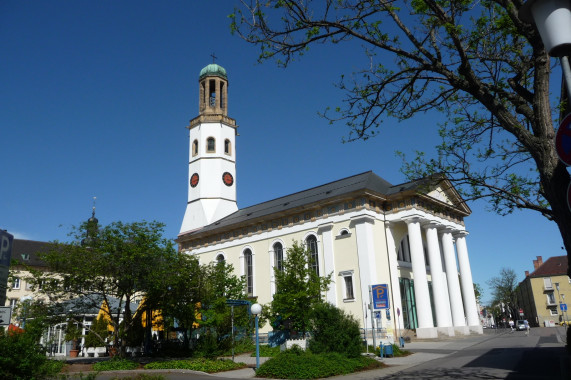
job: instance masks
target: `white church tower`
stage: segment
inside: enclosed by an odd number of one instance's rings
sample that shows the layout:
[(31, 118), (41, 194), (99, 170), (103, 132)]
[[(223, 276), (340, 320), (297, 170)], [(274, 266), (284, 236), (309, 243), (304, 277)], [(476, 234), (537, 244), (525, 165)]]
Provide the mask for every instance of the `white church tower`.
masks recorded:
[(226, 70), (220, 66), (213, 63), (203, 68), (200, 73), (199, 80), (199, 115), (190, 121), (188, 128), (190, 145), (189, 153), (188, 202), (181, 228), (180, 233), (190, 232), (212, 223), (229, 215), (237, 210), (236, 195), (236, 161), (235, 138), (237, 134), (237, 126), (235, 120), (227, 116), (228, 112), (228, 82)]

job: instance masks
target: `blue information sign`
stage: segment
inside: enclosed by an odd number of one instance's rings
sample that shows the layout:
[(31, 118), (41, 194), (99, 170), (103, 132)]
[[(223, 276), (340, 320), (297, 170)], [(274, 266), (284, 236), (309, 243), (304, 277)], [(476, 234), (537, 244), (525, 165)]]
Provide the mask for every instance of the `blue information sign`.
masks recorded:
[(565, 312), (566, 310), (567, 312), (567, 304), (565, 303), (560, 303), (560, 307), (561, 311)]
[(372, 285), (371, 287), (373, 302), (373, 310), (384, 309), (389, 309), (388, 284), (379, 284), (377, 285)]

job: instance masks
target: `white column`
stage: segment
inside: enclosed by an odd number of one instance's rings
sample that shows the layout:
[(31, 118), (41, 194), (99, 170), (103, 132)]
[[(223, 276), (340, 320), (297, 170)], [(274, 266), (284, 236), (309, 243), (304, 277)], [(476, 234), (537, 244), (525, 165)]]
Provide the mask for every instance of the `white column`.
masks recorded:
[[(318, 233), (321, 234), (321, 238), (323, 246), (324, 274), (327, 275), (331, 273), (335, 273), (334, 260), (333, 235), (332, 228), (333, 230), (333, 223), (326, 223), (318, 226)], [(332, 278), (332, 284), (327, 292), (326, 297), (327, 301), (333, 305), (337, 306), (338, 305), (336, 293), (336, 285), (335, 281), (336, 277), (335, 274)]]
[(459, 268), (460, 272), (460, 278), (462, 291), (466, 313), (467, 323), (471, 331), (483, 334), (483, 330), (479, 320), (478, 312), (472, 278), (465, 236), (469, 233), (465, 231), (460, 231), (455, 234)]
[(417, 335), (418, 338), (433, 338), (437, 337), (437, 331), (433, 324), (432, 315), (432, 310), (430, 300), (426, 270), (426, 265), (424, 257), (424, 252), (420, 224), (420, 218), (413, 217), (405, 220), (407, 224), (409, 239), (411, 256), (411, 260), (414, 282), (414, 289), (418, 322)]
[[(402, 312), (402, 301), (400, 290), (399, 276), (397, 260), (397, 251), (391, 228), (391, 223), (386, 223), (385, 226), (387, 249), (388, 250), (387, 254), (391, 276), (390, 280), (392, 293), (392, 304), (391, 311), (395, 325), (395, 330), (396, 332), (395, 339), (401, 336), (401, 330), (404, 326), (404, 322)], [(400, 312), (396, 312), (397, 308)]]
[(373, 226), (374, 220), (371, 216), (365, 215), (350, 218), (355, 227), (356, 235), (358, 262), (359, 262), (359, 273), (361, 292), (361, 298), (364, 302), (369, 300), (369, 285), (375, 285), (377, 282), (377, 276), (373, 232)]
[(440, 332), (450, 336), (454, 336), (454, 330), (452, 326), (452, 320), (450, 312), (449, 299), (444, 282), (444, 278), (440, 253), (440, 249), (437, 229), (438, 223), (434, 222), (427, 222), (424, 225), (428, 249), (428, 254), (434, 301), (434, 305), (436, 318), (437, 328)]
[(453, 325), (454, 325), (455, 331), (465, 335), (469, 334), (469, 330), (466, 326), (461, 294), (458, 276), (458, 272), (455, 255), (452, 231), (448, 229), (441, 230), (442, 236), (442, 241), (446, 274), (447, 279)]

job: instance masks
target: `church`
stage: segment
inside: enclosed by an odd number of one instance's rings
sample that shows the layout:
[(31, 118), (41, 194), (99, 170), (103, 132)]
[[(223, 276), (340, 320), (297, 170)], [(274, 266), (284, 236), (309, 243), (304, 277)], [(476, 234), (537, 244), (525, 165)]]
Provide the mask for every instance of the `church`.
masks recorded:
[[(402, 336), (404, 331), (414, 330), (418, 338), (433, 338), (483, 332), (479, 319), (469, 260), (465, 219), (472, 212), (449, 181), (443, 177), (434, 177), (393, 185), (371, 171), (355, 175), (241, 209), (236, 202), (236, 147), (237, 122), (228, 116), (228, 76), (226, 70), (217, 64), (209, 64), (198, 74), (199, 113), (189, 124), (188, 202), (177, 241), (180, 252), (197, 256), (202, 264), (223, 260), (233, 265), (238, 275), (246, 279), (246, 292), (262, 305), (270, 303), (275, 292), (274, 268), (279, 269), (294, 241), (302, 243), (310, 250), (314, 262), (313, 269), (320, 275), (332, 274), (332, 284), (323, 299), (355, 316), (363, 328), (370, 328), (372, 322), (392, 339)], [(368, 309), (372, 304), (380, 310), (373, 313)], [(383, 289), (382, 295), (376, 294), (370, 289)]]

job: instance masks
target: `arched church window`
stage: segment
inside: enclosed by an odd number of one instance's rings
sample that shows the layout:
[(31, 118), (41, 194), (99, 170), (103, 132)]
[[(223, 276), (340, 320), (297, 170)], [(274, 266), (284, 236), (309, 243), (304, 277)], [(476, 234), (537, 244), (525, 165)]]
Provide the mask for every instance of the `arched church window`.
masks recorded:
[(198, 140), (195, 139), (193, 142), (192, 147), (192, 155), (195, 156), (198, 154), (199, 145)]
[(225, 261), (225, 259), (223, 255), (224, 254), (218, 254), (216, 258), (217, 263), (221, 263)]
[[(401, 241), (399, 247), (397, 255), (397, 260), (410, 263), (411, 262), (411, 258), (410, 243), (408, 233)], [(426, 249), (426, 244), (423, 243), (423, 251), (426, 265), (429, 265), (427, 247)]]
[(248, 296), (253, 296), (253, 271), (252, 252), (249, 248), (244, 251), (244, 271), (246, 282), (246, 291)]
[(224, 153), (230, 155), (231, 153), (231, 143), (229, 139), (226, 139), (224, 143)]
[(274, 256), (274, 268), (275, 268), (280, 271), (283, 271), (283, 247), (281, 243), (280, 242), (276, 242), (273, 246)]
[(311, 235), (307, 237), (306, 242), (307, 248), (310, 252), (310, 268), (315, 271), (315, 272), (319, 277), (319, 261), (318, 257), (317, 238), (313, 235)]
[(216, 152), (215, 151), (215, 140), (213, 137), (209, 137), (207, 140), (207, 152), (212, 153)]
[(210, 91), (209, 98), (209, 103), (210, 107), (215, 107), (216, 105), (216, 83), (214, 80), (210, 80), (209, 87)]

